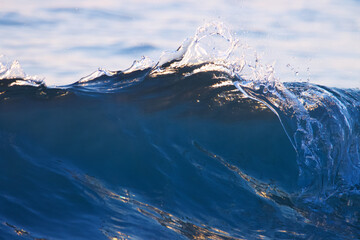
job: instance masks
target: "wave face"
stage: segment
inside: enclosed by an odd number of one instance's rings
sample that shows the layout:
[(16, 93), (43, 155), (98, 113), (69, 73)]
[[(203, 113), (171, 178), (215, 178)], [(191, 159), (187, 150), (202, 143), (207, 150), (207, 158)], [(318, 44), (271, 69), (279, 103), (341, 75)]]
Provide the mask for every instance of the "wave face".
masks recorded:
[(186, 40), (177, 51), (164, 53), (157, 64), (146, 58), (134, 62), (132, 67), (124, 71), (99, 70), (73, 84), (59, 87), (47, 87), (44, 82), (24, 75), (11, 74), (12, 69), (3, 67), (0, 85), (0, 236), (5, 239), (273, 239), (357, 239), (360, 235), (360, 153), (360, 91), (356, 89), (338, 89), (301, 82), (282, 82), (275, 77), (273, 66), (263, 66), (247, 46), (233, 36), (222, 24), (212, 23), (199, 28), (195, 36)]

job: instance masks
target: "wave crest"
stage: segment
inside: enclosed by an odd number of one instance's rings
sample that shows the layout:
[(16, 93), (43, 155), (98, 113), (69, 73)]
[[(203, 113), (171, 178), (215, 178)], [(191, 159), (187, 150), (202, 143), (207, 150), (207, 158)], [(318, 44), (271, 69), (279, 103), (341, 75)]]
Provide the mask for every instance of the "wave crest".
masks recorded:
[[(214, 22), (206, 24), (198, 29), (193, 37), (186, 39), (180, 47), (174, 52), (164, 52), (156, 64), (150, 59), (146, 57), (134, 62), (130, 68), (124, 71), (111, 71), (100, 69), (75, 83), (62, 88), (98, 93), (115, 93), (136, 83), (140, 83), (146, 79), (150, 80), (162, 75), (180, 74), (185, 78), (194, 74), (208, 72), (216, 72), (224, 78), (226, 84), (231, 83), (246, 96), (265, 104), (278, 116), (290, 140), (298, 154), (298, 164), (300, 169), (301, 181), (300, 185), (304, 187), (304, 192), (318, 192), (321, 197), (330, 195), (342, 188), (360, 184), (360, 148), (359, 126), (360, 118), (360, 94), (358, 90), (350, 90), (332, 89), (308, 83), (290, 83), (282, 82), (275, 74), (274, 64), (263, 64), (253, 49), (238, 39), (223, 23)], [(44, 82), (26, 75), (22, 70), (19, 63), (15, 61), (10, 66), (0, 65), (0, 78), (20, 79), (11, 84), (38, 86)]]
[(5, 56), (1, 55), (0, 58), (0, 80), (3, 79), (16, 79), (16, 81), (12, 83), (14, 84), (12, 85), (25, 85), (38, 86), (42, 84), (44, 84), (44, 78), (37, 76), (31, 76), (26, 74), (23, 70), (20, 64), (17, 60), (12, 61), (12, 62), (8, 60)]

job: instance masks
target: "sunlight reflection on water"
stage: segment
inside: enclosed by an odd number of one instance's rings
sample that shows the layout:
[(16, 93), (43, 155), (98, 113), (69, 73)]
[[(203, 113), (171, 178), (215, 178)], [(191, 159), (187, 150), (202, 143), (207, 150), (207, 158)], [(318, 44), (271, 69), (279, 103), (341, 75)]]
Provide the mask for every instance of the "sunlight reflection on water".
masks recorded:
[(128, 2), (111, 0), (105, 1), (71, 1), (51, 2), (42, 0), (28, 1), (15, 0), (3, 3), (0, 12), (0, 33), (2, 37), (0, 44), (0, 53), (19, 61), (27, 74), (44, 76), (48, 84), (65, 84), (76, 81), (100, 67), (112, 70), (126, 69), (137, 59), (144, 55), (151, 57), (156, 62), (162, 51), (175, 50), (185, 38), (193, 36), (197, 27), (208, 21), (217, 20), (223, 21), (260, 54), (265, 62), (276, 62), (276, 72), (282, 81), (302, 81), (308, 79), (312, 82), (341, 87), (360, 87), (360, 63), (360, 18), (358, 14), (360, 7), (358, 2), (349, 0), (343, 1), (324, 0), (315, 2), (311, 1), (297, 1), (290, 4), (282, 0), (273, 0), (271, 4), (259, 0), (253, 1), (183, 1), (167, 0), (150, 2), (141, 0)]

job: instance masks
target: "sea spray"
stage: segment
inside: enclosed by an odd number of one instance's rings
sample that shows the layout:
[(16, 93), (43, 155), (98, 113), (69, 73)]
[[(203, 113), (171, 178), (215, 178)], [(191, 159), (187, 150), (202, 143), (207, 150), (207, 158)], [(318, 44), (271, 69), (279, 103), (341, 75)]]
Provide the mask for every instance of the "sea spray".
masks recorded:
[(0, 141), (2, 180), (0, 200), (2, 225), (0, 231), (8, 236), (23, 233), (32, 238), (52, 237), (57, 238), (82, 237), (90, 235), (95, 239), (103, 238), (215, 238), (222, 239), (245, 238), (281, 238), (301, 239), (306, 238), (349, 239), (359, 237), (359, 110), (360, 90), (331, 88), (302, 82), (289, 82), (276, 76), (274, 64), (264, 65), (254, 50), (238, 39), (221, 23), (209, 23), (199, 28), (194, 37), (188, 38), (176, 51), (164, 53), (157, 64), (146, 57), (134, 62), (133, 66), (123, 71), (99, 70), (70, 85), (49, 87), (44, 84), (10, 69), (19, 69), (18, 63), (1, 67), (0, 96), (1, 118)]

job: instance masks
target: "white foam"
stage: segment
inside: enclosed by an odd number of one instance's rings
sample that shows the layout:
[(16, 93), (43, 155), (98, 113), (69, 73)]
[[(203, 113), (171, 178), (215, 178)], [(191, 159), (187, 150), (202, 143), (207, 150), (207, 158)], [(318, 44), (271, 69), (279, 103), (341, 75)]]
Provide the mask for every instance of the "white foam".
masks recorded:
[(4, 55), (0, 55), (0, 80), (3, 79), (20, 79), (11, 84), (14, 85), (37, 85), (44, 84), (44, 79), (43, 77), (27, 75), (23, 70), (20, 64), (17, 60), (11, 61), (6, 57)]
[(150, 58), (146, 56), (142, 56), (140, 60), (135, 60), (130, 68), (129, 68), (125, 70), (124, 69), (124, 73), (129, 73), (134, 71), (143, 70), (150, 68), (153, 68), (155, 66), (155, 62)]
[(114, 71), (110, 71), (105, 69), (99, 68), (98, 69), (98, 70), (85, 77), (82, 78), (77, 82), (82, 83), (88, 82), (90, 81), (104, 75), (108, 76), (112, 76), (116, 74), (116, 72)]
[(200, 71), (222, 70), (233, 76), (245, 79), (252, 84), (258, 84), (266, 82), (280, 81), (275, 75), (275, 63), (269, 64), (262, 64), (259, 56), (254, 49), (237, 37), (224, 23), (218, 22), (211, 22), (205, 24), (197, 29), (194, 37), (186, 39), (178, 49), (177, 51), (171, 52), (164, 52), (161, 56), (156, 66), (160, 68), (167, 63), (171, 63), (170, 67), (160, 70), (155, 68), (156, 74), (161, 73), (168, 73), (172, 72), (172, 68), (180, 68), (186, 66), (205, 64), (202, 68), (195, 70)]

